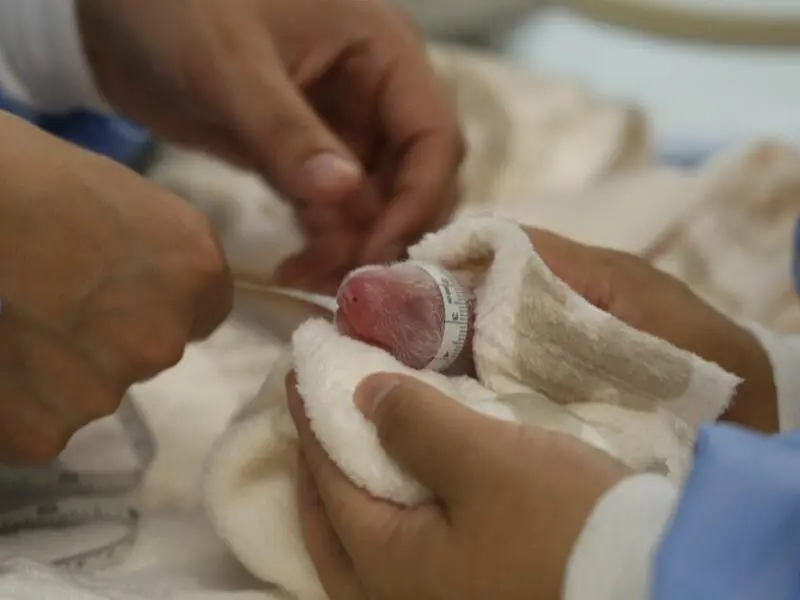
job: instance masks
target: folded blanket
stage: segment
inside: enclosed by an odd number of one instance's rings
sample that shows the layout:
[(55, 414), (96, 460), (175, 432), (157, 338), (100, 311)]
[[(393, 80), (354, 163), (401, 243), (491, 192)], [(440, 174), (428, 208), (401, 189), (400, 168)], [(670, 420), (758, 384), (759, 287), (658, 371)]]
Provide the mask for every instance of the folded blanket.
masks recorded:
[(796, 222), (800, 213), (800, 148), (784, 144), (766, 142), (732, 150), (717, 157), (696, 177), (698, 194), (705, 199), (657, 239), (647, 253), (656, 266), (683, 279), (698, 293), (719, 308), (737, 319), (749, 319), (782, 331), (800, 332), (800, 304), (793, 286), (792, 263)]
[(373, 428), (352, 403), (353, 392), (362, 379), (374, 372), (396, 372), (416, 377), (478, 411), (496, 418), (544, 426), (569, 433), (614, 455), (636, 469), (658, 469), (678, 481), (685, 471), (697, 425), (717, 418), (727, 406), (740, 379), (713, 364), (630, 327), (585, 301), (552, 273), (537, 254), (523, 228), (510, 220), (479, 216), (462, 218), (438, 233), (430, 235), (409, 251), (411, 259), (436, 264), (451, 271), (468, 270), (475, 284), (476, 314), (473, 348), (477, 379), (409, 369), (381, 350), (342, 336), (327, 319), (315, 318), (305, 322), (294, 332), (291, 353), (282, 357), (257, 396), (241, 410), (216, 445), (207, 465), (205, 488), (208, 513), (222, 539), (253, 575), (283, 588), (301, 600), (324, 597), (301, 538), (294, 501), (296, 431), (287, 410), (283, 378), (293, 366), (313, 430), (332, 459), (354, 481), (376, 496), (409, 506), (427, 500), (429, 492), (403, 472), (382, 449)]

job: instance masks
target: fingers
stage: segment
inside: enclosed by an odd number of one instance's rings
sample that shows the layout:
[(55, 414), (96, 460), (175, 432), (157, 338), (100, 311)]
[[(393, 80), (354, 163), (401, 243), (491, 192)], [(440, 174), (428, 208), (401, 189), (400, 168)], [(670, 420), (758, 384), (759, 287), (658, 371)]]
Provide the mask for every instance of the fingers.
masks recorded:
[(390, 200), (384, 211), (376, 219), (369, 233), (360, 261), (365, 264), (382, 262), (385, 248), (408, 247), (418, 241), (421, 236), (447, 221), (455, 208), (458, 195), (453, 193), (452, 178), (459, 162), (452, 138), (444, 133), (428, 133), (414, 141), (398, 166)]
[[(348, 590), (347, 594), (332, 597), (357, 598), (351, 575), (354, 571), (361, 583), (395, 591), (399, 597), (419, 597), (418, 590), (431, 575), (440, 572), (437, 567), (450, 556), (452, 539), (449, 525), (438, 506), (431, 503), (414, 508), (401, 508), (370, 496), (351, 482), (328, 457), (311, 430), (298, 393), (294, 374), (290, 374), (286, 382), (289, 407), (296, 425), (301, 449), (309, 475), (318, 493), (318, 499), (312, 499), (308, 491), (302, 492), (304, 506), (317, 505), (306, 518), (306, 527), (312, 529), (320, 576), (325, 577), (331, 589)], [(318, 512), (320, 502), (324, 507), (330, 528), (325, 534)], [(331, 539), (333, 534), (351, 559), (345, 559)], [(300, 484), (305, 491), (311, 483), (307, 480)]]
[(208, 230), (208, 247), (207, 254), (208, 258), (204, 261), (198, 251), (196, 260), (201, 264), (199, 283), (200, 292), (196, 297), (194, 312), (189, 338), (192, 341), (202, 340), (210, 336), (227, 317), (233, 308), (233, 279), (230, 267), (225, 258), (224, 251), (209, 225)]
[(362, 261), (367, 263), (380, 261), (381, 248), (395, 246), (408, 246), (432, 229), (453, 211), (457, 200), (456, 177), (465, 151), (455, 110), (436, 73), (430, 64), (423, 48), (411, 34), (403, 31), (398, 41), (402, 54), (396, 56), (384, 79), (385, 83), (378, 91), (379, 118), (385, 133), (386, 144), (394, 151), (394, 173), (389, 204), (373, 225), (362, 255)]
[(362, 179), (361, 169), (356, 159), (327, 127), (307, 102), (301, 92), (289, 78), (269, 41), (258, 23), (245, 25), (238, 43), (239, 56), (228, 62), (228, 81), (216, 84), (225, 94), (225, 106), (237, 125), (238, 133), (260, 161), (261, 170), (278, 191), (289, 200), (318, 201), (337, 201), (356, 190)]
[[(351, 560), (354, 570), (364, 577), (395, 587), (411, 585), (421, 580), (421, 573), (435, 570), (430, 567), (448, 552), (450, 539), (449, 527), (437, 505), (425, 505), (412, 509), (404, 509), (374, 498), (353, 484), (329, 458), (312, 432), (297, 390), (294, 374), (289, 374), (286, 384), (289, 408), (298, 431), (298, 436), (307, 471), (311, 478), (319, 498), (313, 499), (307, 487), (312, 483), (306, 480), (300, 484), (305, 491), (301, 493), (304, 507), (317, 503), (315, 508), (307, 508), (306, 524), (314, 537), (315, 551), (320, 557), (320, 577), (324, 571), (330, 586), (352, 589), (349, 573), (351, 563), (342, 558), (329, 536), (335, 535)], [(331, 528), (324, 534), (318, 511), (321, 502)], [(400, 581), (394, 579), (399, 575)]]
[(298, 515), (305, 544), (324, 589), (330, 598), (358, 598), (358, 584), (352, 561), (339, 540), (325, 513), (325, 509), (306, 461), (301, 452), (298, 457), (297, 497)]
[(363, 380), (356, 393), (356, 403), (366, 416), (374, 422), (383, 447), (404, 469), (443, 500), (450, 509), (464, 498), (476, 494), (476, 475), (493, 471), (491, 446), (494, 440), (508, 433), (508, 424), (479, 414), (416, 379), (386, 374), (377, 374)]

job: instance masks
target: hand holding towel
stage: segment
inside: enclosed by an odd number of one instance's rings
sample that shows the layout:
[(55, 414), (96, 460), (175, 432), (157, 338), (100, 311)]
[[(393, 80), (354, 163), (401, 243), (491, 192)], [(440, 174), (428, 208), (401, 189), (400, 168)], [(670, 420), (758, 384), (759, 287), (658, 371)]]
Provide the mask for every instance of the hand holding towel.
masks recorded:
[(383, 452), (373, 427), (352, 403), (355, 387), (367, 376), (376, 372), (394, 372), (415, 377), (472, 408), (492, 417), (558, 429), (603, 449), (635, 469), (646, 470), (657, 466), (678, 481), (686, 469), (697, 424), (716, 419), (726, 408), (740, 380), (718, 366), (631, 327), (594, 306), (573, 291), (547, 268), (520, 225), (503, 219), (478, 216), (461, 219), (409, 249), (410, 259), (431, 263), (454, 272), (469, 271), (475, 285), (476, 311), (473, 353), (478, 378), (448, 377), (434, 371), (408, 369), (384, 351), (343, 336), (325, 319), (306, 320), (294, 333), (291, 352), (276, 366), (259, 394), (245, 407), (219, 441), (208, 463), (206, 486), (207, 508), (217, 531), (244, 565), (260, 578), (280, 586), (301, 600), (325, 597), (303, 545), (294, 502), (296, 431), (286, 408), (284, 376), (293, 367), (313, 431), (329, 455), (348, 477), (376, 496), (408, 506), (428, 499), (429, 491), (408, 476)]

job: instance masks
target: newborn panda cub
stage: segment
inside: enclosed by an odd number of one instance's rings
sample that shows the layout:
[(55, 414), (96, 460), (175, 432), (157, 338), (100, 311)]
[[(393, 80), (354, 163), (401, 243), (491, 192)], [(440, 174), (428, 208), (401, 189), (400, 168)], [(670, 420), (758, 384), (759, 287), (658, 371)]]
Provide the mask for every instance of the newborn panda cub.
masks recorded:
[(474, 375), (472, 340), (474, 332), (475, 298), (464, 277), (428, 263), (403, 262), (384, 266), (367, 266), (352, 272), (342, 283), (337, 294), (338, 309), (335, 320), (338, 330), (344, 335), (382, 349), (410, 368), (435, 370), (448, 375)]

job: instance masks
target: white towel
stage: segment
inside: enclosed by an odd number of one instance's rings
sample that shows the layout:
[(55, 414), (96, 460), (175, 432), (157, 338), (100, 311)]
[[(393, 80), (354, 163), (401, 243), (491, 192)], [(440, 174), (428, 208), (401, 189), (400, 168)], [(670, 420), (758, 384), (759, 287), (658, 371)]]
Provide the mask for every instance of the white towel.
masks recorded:
[(469, 406), (497, 418), (542, 425), (566, 431), (613, 454), (636, 469), (662, 468), (676, 481), (685, 472), (697, 424), (716, 419), (725, 410), (740, 380), (717, 366), (630, 327), (579, 297), (550, 271), (532, 247), (526, 232), (516, 223), (492, 217), (468, 217), (428, 237), (410, 250), (411, 259), (431, 262), (453, 271), (468, 268), (477, 275), (474, 356), (479, 380), (409, 369), (381, 350), (339, 335), (331, 323), (317, 318), (302, 323), (293, 336), (292, 353), (280, 360), (258, 395), (238, 414), (211, 454), (206, 473), (206, 502), (209, 515), (221, 538), (253, 575), (282, 587), (301, 600), (325, 598), (302, 541), (295, 506), (296, 431), (287, 410), (283, 376), (294, 366), (313, 430), (331, 457), (351, 479), (377, 496), (410, 506), (426, 499), (429, 492), (401, 471), (382, 449), (373, 427), (352, 404), (353, 391), (363, 378), (374, 372), (395, 372), (417, 377)]

